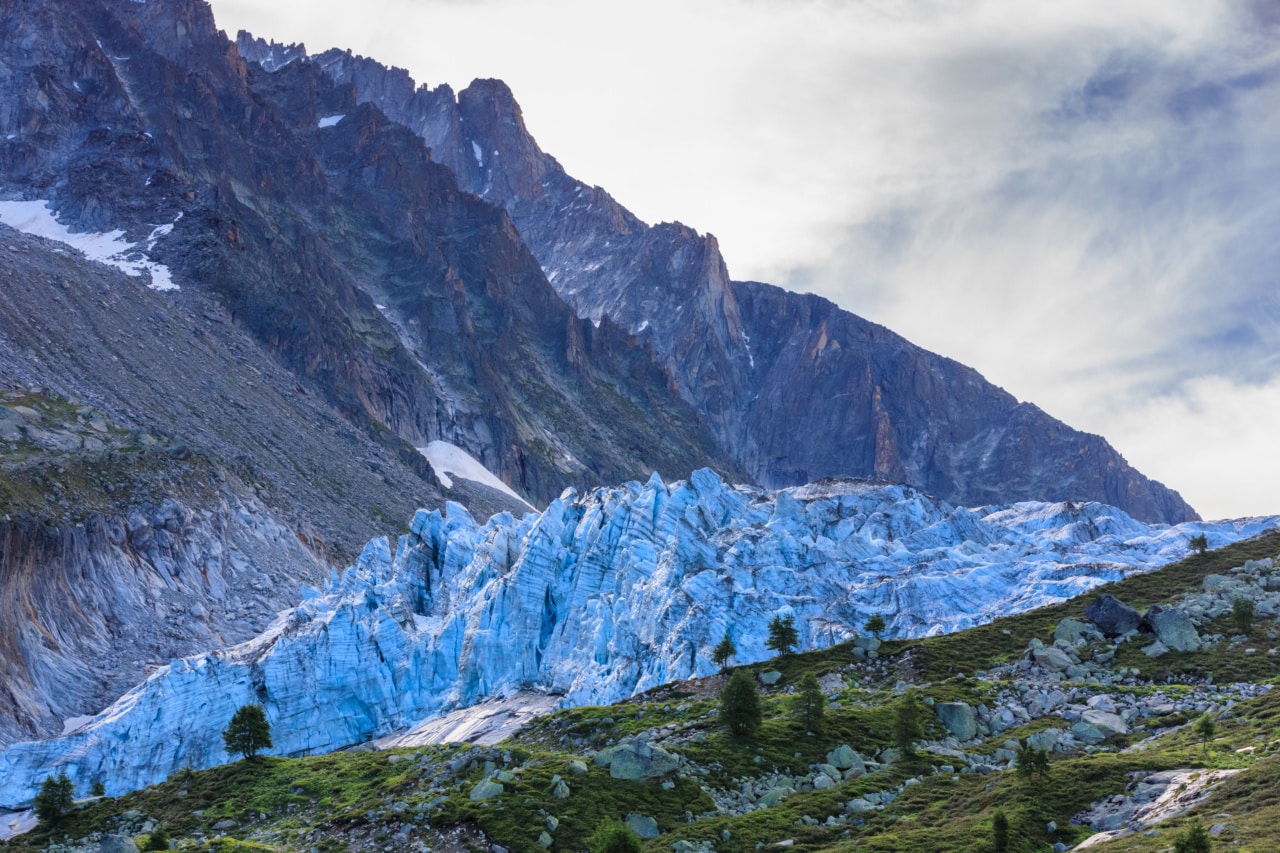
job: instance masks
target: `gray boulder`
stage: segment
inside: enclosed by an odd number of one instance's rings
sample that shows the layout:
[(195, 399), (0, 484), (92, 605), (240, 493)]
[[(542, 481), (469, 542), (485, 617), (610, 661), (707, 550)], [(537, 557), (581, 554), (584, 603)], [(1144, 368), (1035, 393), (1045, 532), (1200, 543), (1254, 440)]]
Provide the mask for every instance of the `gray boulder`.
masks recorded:
[(1061, 642), (1074, 645), (1082, 640), (1089, 641), (1100, 639), (1099, 631), (1088, 623), (1071, 617), (1067, 617), (1060, 621), (1054, 631), (1054, 643)]
[(658, 824), (654, 818), (636, 813), (629, 813), (625, 819), (626, 825), (639, 836), (646, 839), (656, 837), (660, 834)]
[(935, 711), (940, 721), (947, 731), (958, 739), (964, 741), (974, 738), (977, 733), (977, 722), (973, 708), (965, 702), (946, 702), (935, 705)]
[(1076, 663), (1061, 649), (1050, 647), (1044, 648), (1032, 649), (1031, 656), (1035, 663), (1047, 669), (1059, 671), (1065, 670)]
[(1177, 609), (1166, 609), (1154, 604), (1144, 616), (1143, 622), (1157, 638), (1161, 642), (1170, 649), (1176, 651), (1194, 651), (1200, 647), (1200, 638), (1194, 626), (1185, 613)]
[(1138, 612), (1108, 593), (1103, 593), (1086, 608), (1085, 617), (1091, 622), (1107, 637), (1116, 637), (1138, 628), (1141, 620)]
[(1085, 724), (1094, 726), (1104, 737), (1120, 734), (1126, 734), (1130, 731), (1127, 723), (1117, 714), (1095, 709), (1083, 712), (1082, 720)]
[(634, 741), (599, 751), (594, 758), (596, 765), (609, 766), (611, 778), (637, 780), (666, 776), (675, 773), (680, 765), (678, 757), (660, 747), (653, 746), (643, 741)]
[(826, 763), (842, 771), (855, 770), (865, 772), (865, 764), (860, 755), (846, 744), (838, 747), (827, 754)]
[(503, 793), (504, 789), (502, 784), (492, 779), (486, 778), (476, 785), (470, 793), (469, 798), (471, 801), (476, 802), (487, 800), (497, 796)]
[(127, 836), (113, 835), (106, 835), (101, 838), (98, 847), (98, 853), (138, 853), (138, 848), (132, 838)]

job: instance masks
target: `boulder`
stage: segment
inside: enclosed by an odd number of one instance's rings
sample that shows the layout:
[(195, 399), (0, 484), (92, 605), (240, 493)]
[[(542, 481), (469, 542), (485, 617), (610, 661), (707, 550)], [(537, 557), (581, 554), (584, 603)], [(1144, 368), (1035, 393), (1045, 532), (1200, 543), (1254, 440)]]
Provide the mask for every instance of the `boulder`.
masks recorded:
[(552, 795), (557, 798), (562, 799), (567, 799), (571, 793), (569, 786), (562, 780), (558, 780), (552, 788)]
[(487, 800), (497, 796), (503, 793), (504, 789), (502, 784), (492, 779), (486, 778), (476, 785), (470, 793), (469, 798), (471, 801), (476, 802)]
[(976, 717), (973, 708), (965, 702), (946, 702), (937, 704), (934, 710), (940, 721), (947, 731), (961, 741), (966, 741), (975, 737), (977, 733)]
[(1108, 593), (1103, 593), (1086, 608), (1085, 617), (1107, 637), (1116, 637), (1138, 628), (1141, 620), (1138, 612)]
[(846, 744), (838, 747), (827, 754), (826, 763), (842, 771), (854, 769), (865, 772), (865, 765), (860, 755)]
[(1130, 731), (1127, 723), (1117, 714), (1095, 709), (1083, 712), (1082, 720), (1085, 724), (1093, 726), (1102, 734), (1104, 738), (1119, 734), (1126, 734)]
[(138, 853), (138, 848), (132, 838), (127, 836), (115, 835), (106, 835), (101, 838), (98, 847), (98, 853)]
[(1052, 647), (1032, 649), (1031, 656), (1035, 663), (1047, 669), (1058, 671), (1062, 671), (1075, 664), (1063, 650)]
[(596, 765), (609, 766), (611, 778), (637, 780), (666, 776), (675, 773), (680, 765), (678, 757), (660, 747), (653, 746), (643, 741), (632, 741), (597, 752), (595, 759)]
[(780, 680), (782, 673), (775, 670), (768, 671), (759, 673), (758, 677), (761, 683), (767, 686), (772, 686)]
[(1154, 604), (1143, 617), (1143, 623), (1168, 648), (1175, 651), (1194, 651), (1200, 647), (1199, 635), (1187, 615), (1180, 610), (1172, 608), (1166, 609)]
[(1072, 617), (1067, 617), (1060, 621), (1054, 631), (1054, 641), (1074, 645), (1081, 641), (1091, 641), (1098, 638), (1099, 631), (1088, 623)]
[(655, 819), (651, 817), (637, 813), (630, 813), (625, 817), (625, 822), (628, 827), (639, 836), (645, 839), (657, 837), (660, 834), (658, 825)]
[(854, 639), (854, 646), (868, 652), (878, 650), (881, 645), (881, 641), (873, 636), (859, 636)]
[(1052, 752), (1057, 743), (1062, 732), (1060, 729), (1053, 728), (1034, 733), (1026, 738), (1027, 744), (1033, 748), (1042, 750), (1046, 752)]

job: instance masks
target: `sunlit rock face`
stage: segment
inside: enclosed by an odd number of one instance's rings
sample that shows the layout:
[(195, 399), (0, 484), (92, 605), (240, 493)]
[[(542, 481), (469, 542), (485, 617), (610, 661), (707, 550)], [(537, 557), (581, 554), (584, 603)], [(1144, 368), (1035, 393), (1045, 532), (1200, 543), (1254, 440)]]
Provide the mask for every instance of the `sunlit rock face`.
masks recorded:
[(777, 614), (794, 615), (804, 650), (852, 638), (870, 614), (885, 613), (891, 634), (912, 636), (961, 628), (1001, 615), (1058, 601), (1130, 573), (1153, 569), (1186, 553), (1188, 536), (1203, 530), (1214, 548), (1278, 524), (1277, 518), (1210, 524), (1146, 525), (1106, 505), (1029, 503), (974, 509), (951, 507), (909, 487), (835, 481), (774, 492), (726, 484), (704, 469), (685, 481), (667, 485), (658, 478), (580, 495), (570, 490), (540, 515), (496, 515), (482, 526), (454, 503), (445, 513), (420, 511), (394, 549), (386, 538), (370, 541), (359, 562), (280, 617), (268, 632), (238, 647), (172, 662), (71, 736), (15, 745), (0, 754), (0, 805), (22, 805), (49, 772), (64, 767), (81, 790), (102, 779), (112, 795), (163, 779), (181, 766), (203, 767), (229, 760), (219, 734), (238, 705), (257, 701), (266, 707), (279, 755), (323, 752), (386, 734), (445, 711), (534, 687), (561, 696), (566, 704), (613, 701), (674, 679), (711, 673), (710, 650), (728, 632), (735, 640), (738, 664), (765, 659), (766, 623)]

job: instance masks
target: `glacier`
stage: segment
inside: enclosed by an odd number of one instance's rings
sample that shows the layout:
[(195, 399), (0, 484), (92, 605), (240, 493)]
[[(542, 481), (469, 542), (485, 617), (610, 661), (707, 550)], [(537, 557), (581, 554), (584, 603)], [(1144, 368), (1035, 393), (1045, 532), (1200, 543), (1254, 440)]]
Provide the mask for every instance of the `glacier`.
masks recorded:
[(1190, 537), (1203, 532), (1214, 548), (1280, 525), (1280, 516), (1172, 526), (1137, 522), (1119, 509), (1095, 503), (1027, 503), (971, 509), (951, 506), (910, 487), (834, 480), (776, 491), (730, 485), (705, 468), (671, 485), (658, 478), (580, 494), (570, 489), (540, 514), (498, 514), (481, 526), (458, 504), (416, 514), (405, 536), (372, 540), (354, 565), (280, 615), (266, 632), (238, 646), (172, 661), (71, 734), (44, 741), (13, 744), (0, 753), (0, 807), (26, 806), (45, 777), (64, 769), (82, 794), (99, 780), (113, 796), (163, 780), (176, 770), (227, 762), (220, 732), (239, 705), (262, 703), (272, 726), (275, 755), (322, 753), (406, 730), (436, 716), (488, 700), (541, 692), (562, 705), (611, 702), (676, 679), (712, 674), (710, 651), (726, 632), (733, 636), (739, 664), (768, 658), (766, 623), (777, 614), (794, 614), (804, 650), (852, 639), (870, 614), (884, 614), (891, 635), (910, 637), (953, 631), (1081, 594), (1093, 587), (1185, 557)]

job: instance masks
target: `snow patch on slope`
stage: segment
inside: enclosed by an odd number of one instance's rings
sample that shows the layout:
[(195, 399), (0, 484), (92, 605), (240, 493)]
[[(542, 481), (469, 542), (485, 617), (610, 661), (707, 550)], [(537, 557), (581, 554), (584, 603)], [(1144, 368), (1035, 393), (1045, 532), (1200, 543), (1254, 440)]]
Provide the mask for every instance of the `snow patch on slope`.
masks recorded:
[(179, 286), (173, 282), (168, 266), (147, 259), (144, 253), (150, 251), (158, 240), (171, 233), (181, 214), (173, 222), (157, 226), (141, 244), (130, 243), (124, 239), (124, 232), (119, 230), (103, 233), (73, 233), (55, 218), (46, 201), (35, 200), (31, 201), (0, 201), (0, 221), (16, 230), (58, 242), (80, 251), (91, 260), (107, 264), (134, 278), (149, 274), (151, 288), (158, 291), (178, 290)]
[(346, 114), (336, 114), (334, 115), (326, 116), (319, 119), (318, 123), (318, 127), (322, 129), (333, 127), (342, 121), (346, 116)]
[(434, 440), (425, 447), (416, 448), (428, 461), (438, 481), (447, 489), (453, 488), (452, 476), (463, 478), (502, 492), (529, 507), (529, 504), (501, 480), (462, 448), (442, 440)]

